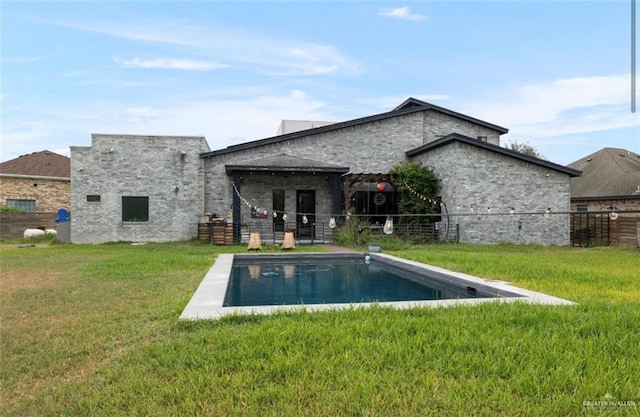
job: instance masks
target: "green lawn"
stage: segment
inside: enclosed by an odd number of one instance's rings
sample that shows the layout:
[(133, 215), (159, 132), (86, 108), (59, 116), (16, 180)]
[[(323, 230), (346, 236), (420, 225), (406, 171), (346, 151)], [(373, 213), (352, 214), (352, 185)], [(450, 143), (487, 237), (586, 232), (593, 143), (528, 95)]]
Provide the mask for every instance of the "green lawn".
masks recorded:
[[(635, 249), (514, 246), (424, 245), (388, 253), (488, 278), (494, 278), (578, 302), (576, 306), (541, 306), (495, 303), (447, 308), (398, 310), (376, 307), (314, 313), (303, 312), (261, 316), (237, 316), (209, 322), (178, 322), (179, 315), (219, 252), (246, 252), (246, 247), (219, 247), (192, 242), (166, 244), (46, 245), (22, 249), (10, 243), (1, 247), (1, 416), (171, 415), (328, 416), (506, 415), (517, 416), (640, 415), (640, 251)], [(297, 253), (312, 248), (298, 245)]]

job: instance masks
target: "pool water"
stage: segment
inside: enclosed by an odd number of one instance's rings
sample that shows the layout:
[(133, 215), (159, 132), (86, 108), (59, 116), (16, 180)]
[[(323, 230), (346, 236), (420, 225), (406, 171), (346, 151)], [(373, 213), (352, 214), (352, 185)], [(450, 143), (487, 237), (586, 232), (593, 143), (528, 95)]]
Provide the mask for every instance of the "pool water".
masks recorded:
[(494, 297), (495, 295), (481, 292), (466, 286), (457, 286), (436, 280), (422, 274), (401, 270), (396, 267), (372, 260), (368, 257), (360, 256), (349, 259), (309, 260), (288, 260), (284, 263), (278, 260), (256, 261), (251, 259), (234, 261), (223, 305), (227, 307), (275, 305), (356, 303), (407, 301)]

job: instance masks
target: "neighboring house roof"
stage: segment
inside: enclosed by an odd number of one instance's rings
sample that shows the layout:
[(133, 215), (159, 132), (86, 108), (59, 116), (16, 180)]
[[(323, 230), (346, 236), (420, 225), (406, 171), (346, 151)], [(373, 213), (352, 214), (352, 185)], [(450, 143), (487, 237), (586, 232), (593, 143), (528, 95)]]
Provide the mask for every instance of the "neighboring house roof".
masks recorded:
[(334, 131), (340, 129), (395, 117), (402, 115), (429, 110), (444, 114), (472, 123), (483, 126), (496, 131), (501, 134), (507, 133), (509, 129), (477, 119), (425, 102), (413, 98), (409, 98), (402, 104), (389, 112), (374, 115), (342, 122), (339, 122), (328, 125), (291, 133), (243, 143), (229, 146), (226, 148), (201, 154), (201, 157), (210, 157), (250, 149), (261, 146), (277, 143), (311, 135)]
[(253, 171), (276, 172), (324, 172), (345, 173), (349, 171), (349, 167), (344, 167), (320, 162), (308, 159), (290, 156), (291, 155), (282, 154), (271, 157), (268, 157), (250, 161), (240, 164), (224, 165), (228, 174), (234, 171)]
[(0, 173), (4, 176), (32, 176), (43, 177), (66, 178), (70, 178), (71, 174), (70, 158), (47, 150), (30, 153), (11, 160), (0, 163)]
[(406, 152), (406, 156), (410, 158), (421, 153), (428, 152), (439, 147), (444, 146), (457, 141), (504, 155), (520, 160), (547, 168), (557, 171), (565, 173), (573, 177), (581, 175), (580, 171), (576, 169), (557, 164), (512, 150), (478, 140), (461, 134), (453, 133), (437, 140), (413, 149)]
[(604, 198), (619, 197), (640, 196), (640, 155), (624, 149), (607, 147), (582, 158), (568, 165), (569, 167), (582, 170), (584, 174), (579, 178), (571, 179), (571, 198)]

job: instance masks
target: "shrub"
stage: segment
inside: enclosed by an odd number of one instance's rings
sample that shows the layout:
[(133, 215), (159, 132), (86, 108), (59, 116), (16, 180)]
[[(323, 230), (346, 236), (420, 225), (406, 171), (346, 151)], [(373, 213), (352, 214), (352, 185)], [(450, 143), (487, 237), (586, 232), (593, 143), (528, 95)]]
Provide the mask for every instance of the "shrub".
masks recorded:
[(24, 209), (19, 207), (8, 206), (4, 205), (6, 206), (0, 206), (0, 212), (11, 212), (24, 213), (25, 211)]

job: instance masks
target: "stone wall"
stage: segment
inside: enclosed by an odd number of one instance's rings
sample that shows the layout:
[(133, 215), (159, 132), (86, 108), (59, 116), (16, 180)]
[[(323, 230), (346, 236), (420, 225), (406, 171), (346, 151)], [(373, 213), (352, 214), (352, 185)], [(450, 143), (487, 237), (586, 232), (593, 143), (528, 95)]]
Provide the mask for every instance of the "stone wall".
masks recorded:
[[(114, 241), (133, 241), (137, 242), (185, 240), (197, 236), (197, 223), (204, 212), (204, 163), (199, 154), (209, 151), (205, 139), (200, 137), (169, 137), (121, 135), (92, 135), (92, 147), (71, 147), (72, 193), (72, 207), (71, 240), (75, 243), (96, 243)], [(140, 222), (126, 222), (122, 220), (122, 200), (124, 196), (149, 197), (149, 220)], [(99, 196), (99, 201), (87, 201), (96, 198), (87, 196)]]
[(431, 142), (448, 135), (452, 133), (456, 133), (473, 138), (484, 137), (486, 138), (485, 142), (496, 145), (500, 145), (500, 137), (499, 133), (486, 127), (481, 126), (465, 121), (431, 110), (424, 112), (424, 144)]
[[(250, 196), (246, 199), (254, 206), (266, 208), (269, 212), (270, 217), (266, 219), (257, 219), (251, 217), (251, 207), (247, 205), (241, 206), (241, 218), (239, 222), (248, 227), (248, 231), (263, 230), (273, 222), (271, 215), (273, 206), (273, 190), (285, 190), (285, 210), (288, 214), (287, 227), (295, 225), (296, 221), (297, 190), (315, 190), (316, 212), (316, 223), (328, 224), (332, 208), (332, 195), (331, 182), (323, 174), (302, 174), (298, 173), (294, 175), (280, 173), (276, 175), (262, 174), (244, 175), (240, 185), (241, 196)], [(316, 228), (314, 239), (321, 239), (322, 228)], [(274, 236), (261, 236), (266, 239), (272, 239)]]
[[(440, 194), (450, 214), (450, 227), (459, 227), (459, 241), (469, 243), (494, 243), (507, 242), (568, 245), (569, 241), (570, 177), (566, 174), (461, 142), (454, 142), (417, 156), (414, 160), (431, 167), (441, 182)], [(545, 214), (548, 208), (551, 213)]]
[[(258, 159), (283, 154), (317, 161), (326, 164), (349, 167), (352, 173), (386, 173), (394, 166), (407, 160), (404, 152), (423, 145), (424, 143), (438, 139), (433, 126), (440, 124), (447, 126), (438, 131), (444, 135), (455, 132), (463, 133), (472, 137), (489, 136), (491, 142), (499, 141), (496, 131), (491, 134), (487, 128), (474, 125), (446, 115), (430, 111), (408, 114), (332, 131), (256, 147), (212, 157), (206, 160), (206, 179), (205, 204), (208, 212), (221, 213), (231, 209), (233, 192), (231, 179), (225, 172), (225, 164), (242, 164)], [(305, 188), (306, 184), (301, 184), (300, 188)]]
[(60, 180), (36, 178), (33, 179), (25, 178), (1, 177), (0, 180), (0, 205), (6, 205), (8, 199), (23, 200), (35, 200), (36, 212), (48, 213), (46, 212), (56, 212), (60, 208), (70, 209), (71, 203), (71, 189), (70, 180)]

